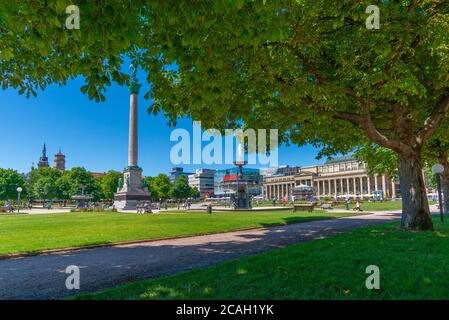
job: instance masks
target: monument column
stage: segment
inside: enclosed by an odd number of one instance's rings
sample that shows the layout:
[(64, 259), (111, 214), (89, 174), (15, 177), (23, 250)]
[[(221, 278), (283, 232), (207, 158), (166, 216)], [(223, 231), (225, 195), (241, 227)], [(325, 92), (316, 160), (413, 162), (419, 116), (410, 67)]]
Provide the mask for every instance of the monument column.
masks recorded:
[(137, 166), (138, 160), (138, 98), (137, 93), (138, 95), (138, 88), (134, 88), (137, 90), (131, 91), (131, 85), (130, 88), (130, 102), (129, 125), (129, 132), (128, 155), (128, 166), (133, 167)]
[(140, 201), (149, 201), (151, 198), (146, 185), (146, 180), (142, 178), (142, 170), (138, 165), (138, 96), (141, 86), (136, 76), (137, 67), (131, 65), (132, 76), (128, 85), (130, 95), (129, 116), (128, 159), (128, 166), (124, 169), (123, 178), (119, 180), (119, 187), (114, 196), (114, 206), (119, 209), (126, 210), (135, 210)]

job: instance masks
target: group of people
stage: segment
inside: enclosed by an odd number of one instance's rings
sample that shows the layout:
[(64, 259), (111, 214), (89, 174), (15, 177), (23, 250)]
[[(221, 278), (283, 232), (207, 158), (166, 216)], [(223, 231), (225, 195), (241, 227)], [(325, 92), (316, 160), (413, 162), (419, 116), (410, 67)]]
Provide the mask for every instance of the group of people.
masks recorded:
[(137, 212), (138, 214), (153, 213), (151, 209), (151, 204), (148, 202), (144, 202), (142, 203), (138, 203), (137, 208)]
[(186, 210), (190, 210), (191, 208), (191, 204), (192, 204), (190, 199), (187, 199), (184, 201), (180, 199), (178, 199), (177, 202), (177, 209), (180, 210), (181, 204), (182, 202), (183, 204), (183, 209)]
[[(16, 210), (16, 209), (12, 203), (12, 201), (10, 200), (6, 200), (5, 202), (5, 206), (8, 212), (12, 212)], [(30, 211), (32, 208), (32, 201), (28, 201), (25, 207), (29, 209)]]

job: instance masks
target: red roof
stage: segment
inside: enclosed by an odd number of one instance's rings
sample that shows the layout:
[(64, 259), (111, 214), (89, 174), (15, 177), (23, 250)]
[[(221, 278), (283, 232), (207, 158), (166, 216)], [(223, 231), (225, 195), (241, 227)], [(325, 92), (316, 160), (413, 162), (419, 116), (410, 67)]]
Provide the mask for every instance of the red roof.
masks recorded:
[(92, 177), (96, 178), (101, 177), (105, 175), (105, 173), (93, 172), (91, 172)]

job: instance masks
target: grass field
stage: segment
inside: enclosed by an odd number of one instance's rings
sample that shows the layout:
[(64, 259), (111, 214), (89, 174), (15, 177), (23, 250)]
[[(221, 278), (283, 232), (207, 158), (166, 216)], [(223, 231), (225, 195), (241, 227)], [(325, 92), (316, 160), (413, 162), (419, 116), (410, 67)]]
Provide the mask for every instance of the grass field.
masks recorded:
[[(387, 201), (385, 202), (364, 202), (361, 204), (362, 210), (367, 211), (380, 211), (397, 210), (401, 210), (402, 208), (402, 202), (400, 201)], [(345, 209), (344, 203), (339, 205), (334, 208), (339, 209)], [(355, 204), (356, 203), (351, 203), (349, 207), (350, 207), (350, 209), (354, 208)]]
[[(344, 233), (330, 238), (308, 242), (224, 263), (208, 268), (145, 281), (135, 282), (93, 294), (81, 295), (78, 299), (271, 299), (449, 299), (449, 224), (442, 225), (435, 219), (436, 232), (408, 232), (400, 230), (397, 223), (360, 229)], [(364, 284), (368, 275), (365, 271), (368, 265), (377, 265), (380, 270), (380, 290), (368, 290)]]
[[(362, 210), (370, 212), (379, 211), (401, 210), (402, 208), (402, 202), (400, 201), (387, 201), (383, 202), (364, 202), (361, 204)], [(337, 209), (345, 209), (344, 203), (335, 207)], [(350, 205), (350, 209), (354, 208), (355, 204), (356, 203), (351, 203)], [(437, 203), (434, 201), (429, 201), (429, 205), (432, 205)]]
[(150, 214), (146, 215), (111, 213), (72, 213), (0, 217), (0, 254), (37, 251), (41, 250), (110, 243), (124, 241), (150, 239), (194, 235), (222, 232), (247, 228), (260, 227), (329, 218), (347, 216), (348, 214), (335, 212), (327, 213), (320, 212), (304, 213), (293, 213), (289, 211), (276, 211), (272, 212), (234, 213), (215, 213), (211, 215), (203, 213)]

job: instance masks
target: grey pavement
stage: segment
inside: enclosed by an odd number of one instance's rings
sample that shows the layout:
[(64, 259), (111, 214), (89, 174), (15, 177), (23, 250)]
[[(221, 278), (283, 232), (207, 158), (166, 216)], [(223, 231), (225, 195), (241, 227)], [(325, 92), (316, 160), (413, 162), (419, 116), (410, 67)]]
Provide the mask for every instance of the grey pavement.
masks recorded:
[[(136, 244), (97, 249), (91, 249), (13, 259), (0, 260), (0, 299), (58, 299), (83, 292), (91, 292), (135, 280), (144, 279), (212, 265), (228, 260), (250, 255), (304, 241), (322, 238), (355, 228), (384, 223), (400, 219), (399, 212), (379, 212), (373, 214), (287, 225), (209, 235), (166, 240), (152, 241)], [(64, 284), (68, 275), (64, 272), (68, 265), (77, 265), (80, 269), (80, 290), (68, 290)]]

